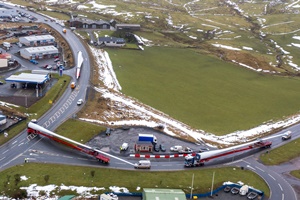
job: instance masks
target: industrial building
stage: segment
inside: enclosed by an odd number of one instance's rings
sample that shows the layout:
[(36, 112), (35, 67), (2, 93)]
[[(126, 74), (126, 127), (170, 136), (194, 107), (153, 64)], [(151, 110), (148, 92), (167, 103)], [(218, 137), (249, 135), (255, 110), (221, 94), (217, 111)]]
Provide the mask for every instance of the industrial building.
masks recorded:
[(6, 120), (6, 116), (1, 114), (0, 115), (0, 125), (2, 125), (6, 123), (7, 121)]
[(32, 36), (20, 37), (19, 39), (19, 43), (25, 46), (36, 46), (53, 45), (55, 42), (55, 38), (51, 35), (38, 35), (36, 36)]
[(14, 9), (7, 7), (3, 5), (0, 5), (0, 18), (11, 18), (19, 15), (19, 14), (16, 9)]
[(185, 200), (187, 199), (185, 193), (180, 189), (168, 189), (150, 188), (144, 188), (142, 194), (142, 199), (145, 200)]
[(53, 46), (43, 46), (39, 47), (32, 47), (21, 49), (20, 52), (21, 57), (22, 57), (29, 60), (32, 59), (41, 59), (50, 58), (58, 55), (59, 52), (57, 48)]

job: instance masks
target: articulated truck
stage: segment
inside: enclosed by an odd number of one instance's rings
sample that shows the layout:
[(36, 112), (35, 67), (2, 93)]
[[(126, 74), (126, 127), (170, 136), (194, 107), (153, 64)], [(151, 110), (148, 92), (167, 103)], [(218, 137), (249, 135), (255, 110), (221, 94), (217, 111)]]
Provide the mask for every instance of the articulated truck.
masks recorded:
[(262, 148), (270, 148), (272, 144), (272, 142), (270, 141), (266, 141), (260, 140), (258, 141), (253, 141), (248, 143), (222, 149), (209, 151), (194, 154), (190, 154), (185, 157), (185, 167), (190, 167), (203, 166), (205, 162), (207, 162), (213, 159), (221, 157), (240, 152), (253, 149)]
[(99, 161), (103, 163), (108, 164), (110, 160), (110, 158), (104, 155), (103, 155), (101, 151), (97, 149), (75, 141), (68, 138), (55, 133), (35, 123), (29, 121), (27, 129), (27, 133), (29, 138), (33, 138), (38, 135), (41, 135), (46, 137), (57, 142), (72, 148), (88, 155), (93, 157)]

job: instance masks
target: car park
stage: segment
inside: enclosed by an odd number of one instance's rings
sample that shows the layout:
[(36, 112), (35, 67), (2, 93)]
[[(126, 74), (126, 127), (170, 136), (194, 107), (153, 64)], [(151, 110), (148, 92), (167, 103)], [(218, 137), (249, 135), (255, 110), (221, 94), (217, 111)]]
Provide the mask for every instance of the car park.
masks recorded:
[(79, 99), (77, 102), (77, 105), (81, 105), (83, 103), (83, 99)]
[(38, 61), (37, 61), (33, 59), (31, 59), (30, 62), (34, 64), (38, 64)]
[(162, 144), (160, 144), (159, 147), (162, 152), (165, 152), (166, 150), (165, 146)]

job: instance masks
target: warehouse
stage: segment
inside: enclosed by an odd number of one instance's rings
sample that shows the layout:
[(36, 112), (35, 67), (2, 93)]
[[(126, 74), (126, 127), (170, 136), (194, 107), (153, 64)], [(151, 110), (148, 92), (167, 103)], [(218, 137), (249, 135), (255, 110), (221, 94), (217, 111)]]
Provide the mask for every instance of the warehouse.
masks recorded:
[(31, 36), (21, 37), (19, 39), (19, 43), (25, 46), (36, 46), (53, 45), (55, 42), (55, 38), (53, 36), (49, 35), (39, 35), (35, 36)]
[(44, 46), (40, 47), (32, 47), (21, 49), (20, 52), (21, 57), (22, 57), (29, 60), (32, 59), (41, 59), (50, 58), (56, 56), (58, 56), (58, 52), (59, 53), (57, 48), (53, 46)]
[(187, 199), (185, 193), (180, 189), (168, 189), (150, 188), (144, 188), (142, 194), (142, 199), (145, 200), (185, 200)]
[(0, 125), (2, 125), (6, 123), (7, 121), (6, 120), (6, 116), (1, 114), (0, 115)]

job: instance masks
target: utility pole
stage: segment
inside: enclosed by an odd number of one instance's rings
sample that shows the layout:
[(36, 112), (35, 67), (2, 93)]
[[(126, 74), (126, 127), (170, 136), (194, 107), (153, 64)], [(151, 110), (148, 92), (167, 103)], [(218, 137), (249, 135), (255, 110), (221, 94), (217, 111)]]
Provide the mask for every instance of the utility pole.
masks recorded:
[(192, 180), (191, 189), (190, 198), (192, 198), (193, 187), (194, 179), (194, 175), (193, 173)]
[(214, 180), (215, 170), (213, 173), (212, 183), (211, 190), (211, 195), (209, 196), (212, 196), (213, 188)]

